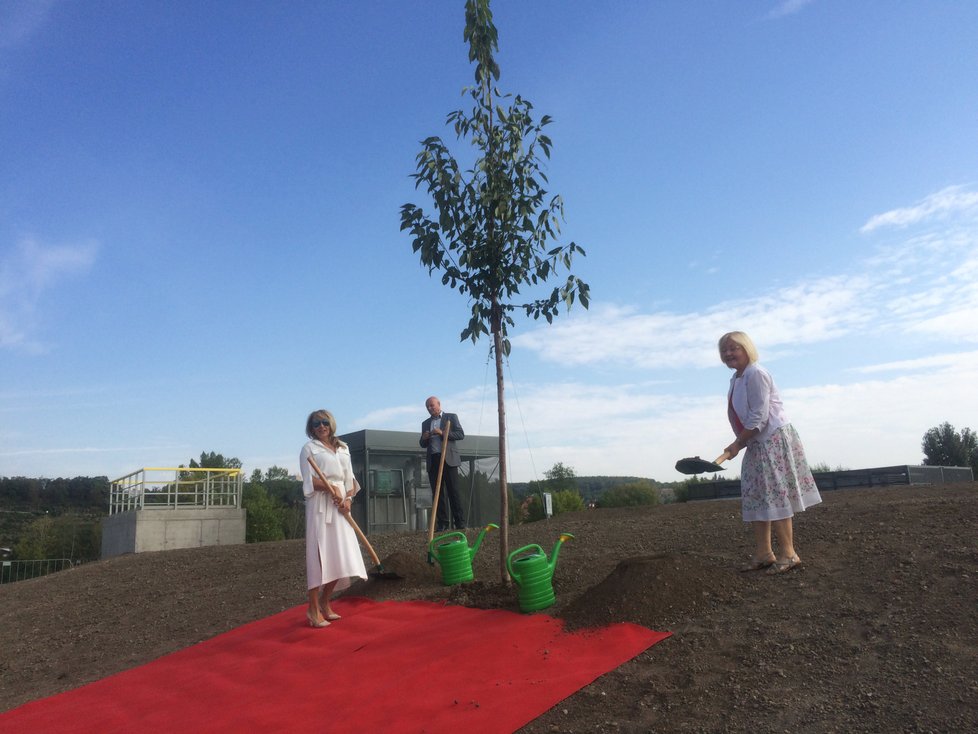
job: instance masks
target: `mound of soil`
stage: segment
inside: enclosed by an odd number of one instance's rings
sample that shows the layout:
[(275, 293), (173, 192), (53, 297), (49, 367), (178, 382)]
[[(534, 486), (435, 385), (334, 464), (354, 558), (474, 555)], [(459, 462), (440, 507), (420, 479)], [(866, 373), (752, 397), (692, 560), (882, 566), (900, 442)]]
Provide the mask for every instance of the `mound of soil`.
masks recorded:
[[(978, 729), (978, 483), (947, 486), (858, 489), (825, 493), (823, 503), (796, 517), (795, 536), (803, 567), (778, 576), (738, 572), (751, 550), (751, 531), (740, 519), (739, 501), (585, 511), (510, 529), (510, 549), (536, 542), (550, 552), (562, 531), (575, 535), (560, 551), (553, 578), (556, 604), (543, 612), (564, 619), (571, 629), (625, 621), (674, 634), (566, 700), (521, 730), (526, 734), (549, 732), (945, 732)], [(0, 586), (0, 711), (137, 666), (250, 621), (305, 603), (303, 540), (125, 555), (39, 579)], [(346, 593), (382, 600), (422, 599), (483, 608), (518, 610), (517, 587), (500, 582), (500, 534), (491, 533), (473, 559), (475, 582), (445, 587), (439, 567), (428, 563), (425, 534), (385, 534), (370, 538), (386, 569), (402, 577), (359, 580)]]
[(662, 553), (653, 555), (629, 558), (620, 562), (608, 577), (573, 601), (561, 615), (571, 628), (601, 626), (611, 619), (630, 622), (657, 629), (670, 628), (685, 618), (715, 609), (721, 604), (736, 599), (744, 588), (744, 578), (734, 570), (717, 564), (716, 559), (689, 553)]

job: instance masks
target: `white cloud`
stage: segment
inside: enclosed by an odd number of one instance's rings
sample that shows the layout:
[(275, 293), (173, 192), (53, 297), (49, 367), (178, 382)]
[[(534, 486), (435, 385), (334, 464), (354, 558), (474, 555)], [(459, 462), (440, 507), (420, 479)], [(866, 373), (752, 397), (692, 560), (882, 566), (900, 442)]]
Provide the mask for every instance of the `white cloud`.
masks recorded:
[(95, 261), (98, 249), (94, 242), (50, 246), (42, 244), (31, 238), (24, 238), (7, 254), (0, 257), (0, 348), (17, 348), (36, 351), (40, 348), (33, 335), (37, 320), (37, 309), (45, 292), (66, 278), (87, 272)]
[[(977, 351), (952, 352), (954, 346), (978, 342), (978, 229), (965, 217), (953, 224), (939, 214), (943, 228), (923, 235), (912, 233), (860, 262), (848, 264), (854, 274), (808, 279), (753, 298), (725, 302), (699, 313), (641, 312), (633, 307), (596, 304), (589, 313), (576, 315), (513, 339), (519, 348), (536, 351), (542, 360), (586, 368), (607, 361), (655, 373), (663, 368), (717, 368), (716, 395), (673, 394), (661, 383), (596, 386), (583, 381), (559, 385), (523, 387), (522, 411), (530, 424), (522, 448), (512, 433), (510, 463), (514, 476), (536, 478), (557, 460), (592, 474), (646, 475), (662, 480), (681, 478), (673, 469), (676, 459), (697, 454), (713, 459), (730, 440), (723, 403), (726, 374), (718, 365), (713, 339), (732, 327), (749, 331), (766, 354), (789, 351), (797, 344), (824, 344), (827, 350), (841, 337), (873, 336), (884, 331), (918, 344), (940, 343), (944, 353), (919, 359), (868, 365), (848, 371), (857, 374), (893, 373), (892, 377), (836, 385), (823, 375), (816, 384), (782, 391), (787, 409), (802, 434), (811, 461), (852, 468), (920, 463), (920, 441), (927, 428), (946, 421), (967, 426), (978, 411), (978, 393), (973, 386)], [(927, 198), (931, 212), (970, 214), (974, 195), (957, 188)], [(585, 426), (575, 431), (575, 419), (584, 419)], [(921, 215), (915, 222), (934, 222)], [(740, 470), (737, 459), (729, 473)]]
[[(725, 402), (726, 374), (719, 372), (716, 393), (705, 397), (666, 393), (654, 385), (596, 386), (580, 383), (524, 388), (523, 411), (531, 425), (525, 433), (511, 411), (509, 433), (511, 478), (520, 481), (539, 478), (558, 460), (582, 474), (631, 475), (671, 482), (683, 478), (673, 467), (678, 459), (695, 454), (714, 460), (733, 436), (726, 420)], [(781, 391), (788, 414), (801, 435), (810, 462), (852, 468), (921, 463), (920, 443), (925, 430), (946, 420), (961, 427), (975, 424), (974, 416), (978, 413), (978, 391), (973, 390), (974, 352), (935, 360), (934, 369), (919, 369), (914, 373), (847, 384), (819, 384)], [(740, 458), (727, 465), (727, 475), (737, 476)]]
[[(619, 364), (639, 368), (711, 367), (716, 362), (714, 340), (730, 329), (746, 330), (767, 351), (782, 346), (827, 342), (848, 335), (878, 332), (883, 329), (930, 338), (969, 342), (978, 342), (978, 225), (964, 215), (960, 220), (924, 234), (910, 233), (905, 240), (887, 244), (861, 262), (847, 263), (852, 275), (835, 275), (803, 280), (752, 298), (726, 301), (700, 312), (683, 313), (665, 312), (642, 313), (633, 307), (594, 303), (590, 312), (573, 314), (551, 325), (520, 334), (512, 340), (515, 346), (537, 352), (542, 360), (569, 365)], [(925, 199), (931, 211), (978, 214), (978, 194), (954, 186)]]
[(407, 424), (420, 426), (421, 420), (418, 416), (426, 416), (422, 405), (400, 405), (370, 412), (356, 419), (349, 429), (339, 428), (340, 432), (347, 430), (359, 430), (380, 425), (388, 425)]
[(766, 19), (776, 19), (792, 15), (800, 12), (805, 7), (810, 4), (814, 0), (783, 0), (779, 4), (768, 13)]
[(903, 246), (896, 247), (888, 255), (889, 264), (882, 268), (879, 287), (888, 289), (880, 318), (904, 332), (957, 341), (978, 342), (978, 230), (962, 227), (939, 237), (915, 238)]
[(875, 284), (865, 276), (833, 276), (774, 290), (757, 298), (722, 302), (701, 313), (637, 313), (634, 309), (611, 305), (598, 306), (590, 311), (515, 337), (513, 345), (538, 352), (542, 359), (570, 365), (616, 362), (642, 368), (707, 367), (718, 362), (713, 340), (732, 328), (743, 329), (768, 348), (788, 344), (812, 343), (844, 335), (871, 322), (874, 314), (866, 294)]
[(960, 426), (973, 425), (978, 408), (978, 392), (973, 389), (974, 370), (972, 361), (958, 360), (943, 368), (924, 370), (886, 380), (876, 380), (846, 385), (817, 385), (785, 392), (785, 403), (805, 442), (809, 459), (852, 468), (920, 463), (922, 459), (921, 441), (926, 430), (945, 421)]
[(35, 449), (24, 449), (0, 452), (0, 457), (9, 457), (51, 455), (89, 454), (112, 453), (123, 453), (137, 451), (148, 451), (171, 450), (173, 446), (141, 446), (109, 447), (79, 446), (77, 447), (66, 447)]
[(886, 227), (896, 227), (901, 228), (935, 219), (945, 219), (956, 214), (973, 214), (978, 211), (978, 192), (965, 191), (963, 186), (951, 186), (926, 197), (912, 206), (895, 209), (872, 217), (861, 227), (860, 232), (867, 233)]
[(691, 454), (709, 454), (721, 441), (720, 450), (729, 442), (723, 407), (723, 385), (716, 395), (705, 397), (680, 396), (668, 393), (655, 383), (596, 385), (581, 381), (520, 386), (519, 408), (511, 404), (507, 411), (507, 430), (511, 476), (518, 481), (541, 478), (544, 472), (558, 461), (575, 468), (578, 473), (667, 477), (678, 459)]
[(935, 355), (923, 358), (885, 363), (874, 365), (868, 365), (852, 369), (851, 371), (866, 374), (881, 372), (910, 371), (929, 370), (935, 368), (943, 368), (948, 367), (953, 368), (973, 370), (978, 362), (978, 351), (963, 352)]

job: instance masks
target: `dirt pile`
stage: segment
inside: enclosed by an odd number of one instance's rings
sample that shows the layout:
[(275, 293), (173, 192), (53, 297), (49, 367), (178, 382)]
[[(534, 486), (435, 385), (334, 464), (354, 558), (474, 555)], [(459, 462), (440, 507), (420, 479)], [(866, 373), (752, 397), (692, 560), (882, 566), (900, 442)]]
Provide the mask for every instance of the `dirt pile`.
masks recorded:
[[(355, 593), (366, 596), (372, 596), (374, 585), (380, 585), (378, 592), (383, 593), (385, 584), (396, 583), (403, 581), (409, 586), (433, 584), (439, 579), (438, 571), (434, 566), (427, 563), (421, 555), (400, 551), (396, 551), (381, 559), (381, 566), (385, 574), (381, 574), (382, 578), (373, 572), (377, 570), (367, 561), (368, 580), (355, 583), (349, 593)], [(401, 578), (392, 579), (394, 575)]]
[(583, 593), (566, 608), (562, 615), (570, 627), (592, 627), (605, 625), (615, 621), (633, 622), (654, 629), (670, 628), (681, 621), (739, 598), (745, 581), (735, 570), (717, 566), (715, 559), (688, 553), (661, 553), (655, 555), (635, 557), (621, 561), (606, 579)]

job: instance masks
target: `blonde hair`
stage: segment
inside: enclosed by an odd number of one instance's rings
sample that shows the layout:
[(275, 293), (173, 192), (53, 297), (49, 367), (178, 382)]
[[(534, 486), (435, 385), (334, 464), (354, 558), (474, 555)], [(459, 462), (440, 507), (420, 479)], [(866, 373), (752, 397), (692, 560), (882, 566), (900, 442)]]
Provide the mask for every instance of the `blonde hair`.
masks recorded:
[(739, 331), (732, 331), (721, 336), (718, 342), (718, 350), (721, 354), (722, 360), (722, 350), (725, 342), (730, 341), (742, 347), (747, 355), (750, 364), (756, 363), (759, 359), (758, 351), (752, 340), (745, 332)]
[(320, 420), (328, 422), (330, 429), (330, 435), (326, 442), (334, 449), (341, 447), (346, 447), (345, 443), (337, 438), (336, 433), (336, 421), (333, 415), (324, 408), (311, 412), (306, 421), (306, 433), (309, 438), (314, 439), (318, 438), (313, 427), (313, 421)]

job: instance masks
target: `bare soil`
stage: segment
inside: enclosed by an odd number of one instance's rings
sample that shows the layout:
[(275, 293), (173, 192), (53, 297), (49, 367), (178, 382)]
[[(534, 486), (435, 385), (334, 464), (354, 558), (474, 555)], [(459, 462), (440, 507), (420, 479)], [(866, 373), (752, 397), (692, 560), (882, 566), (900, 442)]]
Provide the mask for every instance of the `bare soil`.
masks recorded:
[[(750, 551), (750, 530), (740, 519), (738, 501), (701, 502), (634, 509), (589, 510), (511, 529), (510, 548), (538, 542), (549, 554), (561, 531), (576, 536), (560, 549), (554, 580), (557, 604), (546, 611), (575, 628), (627, 621), (675, 634), (571, 696), (521, 730), (528, 734), (548, 732), (978, 732), (978, 482), (937, 487), (876, 488), (826, 492), (823, 503), (795, 517), (796, 544), (804, 566), (777, 576), (738, 571)], [(0, 586), (0, 711), (129, 669), (261, 617), (304, 603), (303, 540), (128, 555), (90, 564), (45, 578)], [(427, 564), (424, 534), (385, 534), (371, 538), (387, 570), (399, 571), (405, 579), (360, 581), (348, 593), (380, 600), (427, 599), (478, 607), (518, 610), (516, 589), (499, 584), (499, 536), (489, 533), (474, 561), (477, 582), (445, 588), (438, 567)]]

